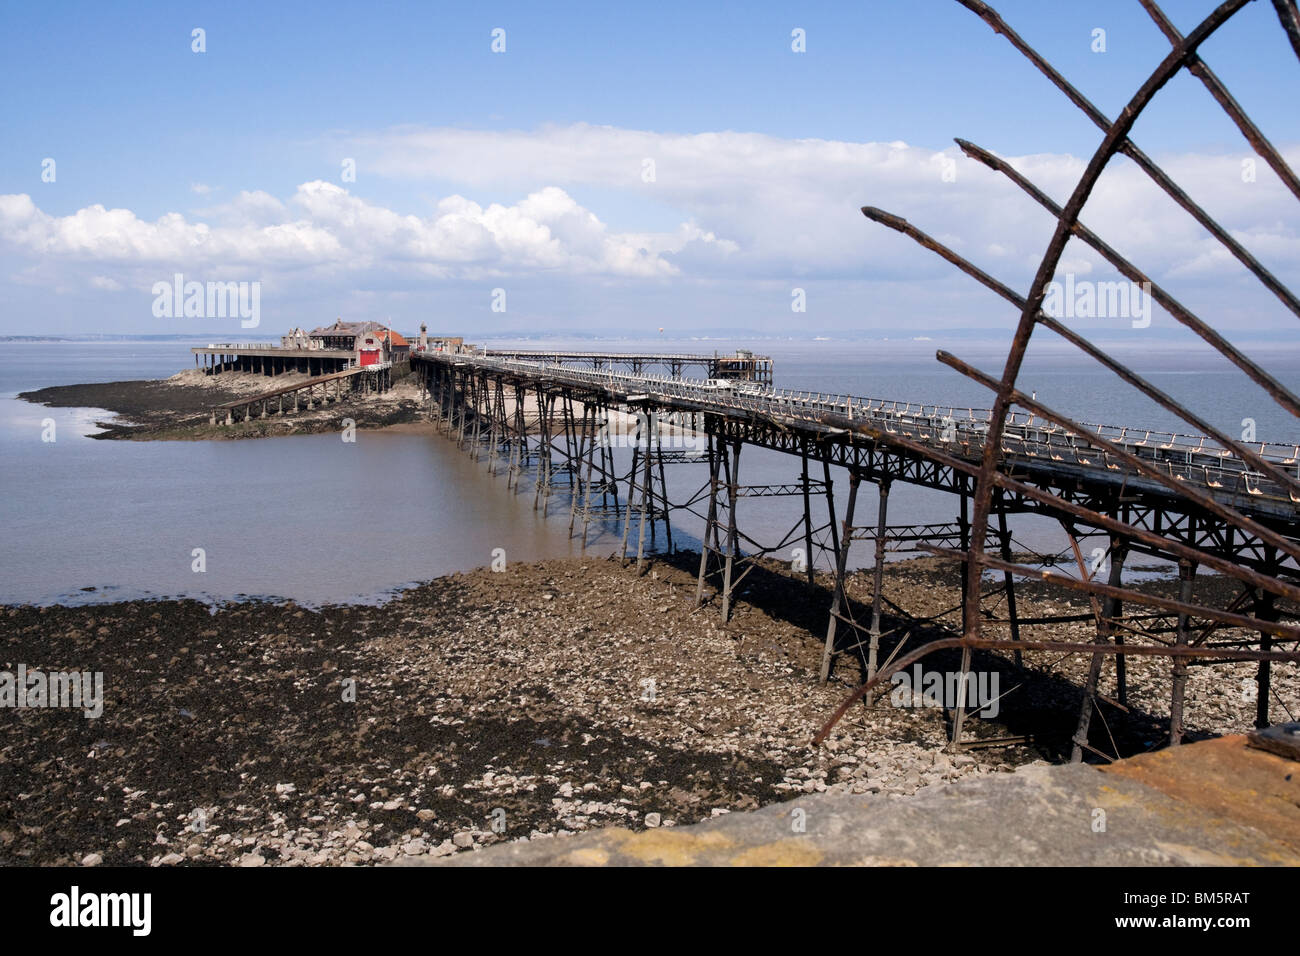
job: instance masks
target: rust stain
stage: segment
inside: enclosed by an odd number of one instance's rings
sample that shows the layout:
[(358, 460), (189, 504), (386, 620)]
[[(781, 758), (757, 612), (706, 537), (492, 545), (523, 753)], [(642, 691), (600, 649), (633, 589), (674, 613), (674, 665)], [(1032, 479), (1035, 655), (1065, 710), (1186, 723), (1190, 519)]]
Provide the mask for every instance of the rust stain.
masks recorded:
[(678, 866), (706, 864), (713, 861), (703, 858), (713, 857), (734, 847), (736, 842), (716, 832), (695, 833), (662, 829), (634, 833), (624, 830), (613, 831), (609, 835), (609, 841), (618, 853), (642, 863)]
[(809, 842), (795, 838), (783, 840), (750, 848), (734, 855), (730, 860), (732, 866), (817, 866), (823, 861), (824, 854)]
[(1182, 803), (1206, 811), (1218, 819), (1254, 828), (1300, 855), (1300, 763), (1247, 746), (1245, 736), (1234, 735), (1135, 757), (1099, 768), (1104, 773), (1125, 777), (1155, 789)]

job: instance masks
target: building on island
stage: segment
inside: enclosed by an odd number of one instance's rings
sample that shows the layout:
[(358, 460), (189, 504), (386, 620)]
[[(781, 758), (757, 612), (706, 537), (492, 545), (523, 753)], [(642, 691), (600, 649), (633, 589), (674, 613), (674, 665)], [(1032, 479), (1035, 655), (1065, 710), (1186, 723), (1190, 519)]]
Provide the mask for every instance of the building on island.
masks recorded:
[[(211, 374), (229, 370), (256, 372), (272, 376), (293, 371), (314, 375), (328, 374), (352, 367), (395, 365), (394, 375), (404, 375), (413, 349), (410, 342), (404, 335), (376, 321), (348, 322), (338, 319), (334, 324), (316, 328), (309, 333), (296, 327), (281, 337), (279, 346), (269, 343), (215, 343), (191, 350), (199, 363)], [(442, 337), (429, 340), (429, 347), (438, 350), (460, 351), (461, 338)]]

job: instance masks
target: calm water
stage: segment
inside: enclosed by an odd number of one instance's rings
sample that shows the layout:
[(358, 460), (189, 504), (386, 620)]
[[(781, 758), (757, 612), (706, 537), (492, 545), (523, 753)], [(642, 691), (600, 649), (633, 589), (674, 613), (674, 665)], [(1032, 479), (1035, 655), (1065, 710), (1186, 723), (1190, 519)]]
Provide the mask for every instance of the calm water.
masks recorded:
[[(567, 515), (544, 521), (533, 511), (531, 493), (515, 494), (437, 436), (359, 431), (354, 445), (331, 434), (230, 442), (107, 442), (88, 439), (103, 411), (38, 407), (14, 399), (17, 392), (48, 385), (165, 377), (192, 365), (187, 343), (0, 344), (0, 581), (0, 602), (79, 602), (180, 594), (223, 600), (249, 595), (283, 596), (307, 603), (378, 599), (405, 584), (488, 564), (494, 548), (505, 548), (510, 561), (525, 561), (581, 554), (567, 535)], [(934, 360), (935, 342), (654, 342), (560, 343), (550, 340), (546, 347), (728, 351), (745, 345), (775, 356), (778, 386), (961, 405), (988, 406), (987, 392)], [(1174, 351), (1125, 355), (1143, 374), (1235, 435), (1244, 418), (1255, 418), (1260, 440), (1297, 441), (1300, 430), (1218, 359)], [(1064, 354), (1033, 356), (1020, 382), (1054, 406), (1086, 420), (1174, 427), (1167, 415), (1105, 372)], [(802, 507), (797, 499), (749, 499), (742, 503), (741, 526), (765, 545), (774, 545), (791, 529)], [(957, 513), (954, 498), (896, 483), (890, 501), (890, 524), (948, 521)], [(750, 448), (742, 454), (741, 479), (749, 484), (791, 481), (798, 475), (798, 459)], [(1056, 525), (1023, 517), (1012, 524), (1019, 541), (1038, 550), (1056, 551), (1065, 545)], [(705, 480), (703, 465), (669, 468), (670, 496), (683, 501)], [(1270, 370), (1293, 388), (1300, 385), (1300, 353), (1286, 348), (1271, 355)], [(971, 346), (951, 349), (989, 372), (1000, 372), (1005, 347)], [(675, 517), (674, 538), (681, 546), (694, 546), (701, 522)], [(875, 494), (864, 484), (856, 523), (874, 521)], [(618, 546), (617, 530), (611, 528), (588, 551), (600, 558)], [(56, 422), (57, 441), (42, 442), (42, 421)], [(206, 572), (192, 571), (194, 548), (205, 549)], [(844, 474), (833, 474), (839, 507), (848, 488)], [(853, 564), (869, 563), (868, 546), (858, 545)]]

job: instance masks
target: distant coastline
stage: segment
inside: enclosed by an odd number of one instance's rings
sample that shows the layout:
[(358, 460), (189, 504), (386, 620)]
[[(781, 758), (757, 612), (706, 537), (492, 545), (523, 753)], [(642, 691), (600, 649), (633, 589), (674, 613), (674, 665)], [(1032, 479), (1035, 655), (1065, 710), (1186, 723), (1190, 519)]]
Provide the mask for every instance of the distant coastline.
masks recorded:
[[(543, 332), (527, 329), (474, 333), (477, 342), (519, 345), (576, 342), (603, 343), (615, 350), (653, 344), (696, 343), (702, 348), (729, 347), (737, 343), (778, 343), (814, 347), (850, 343), (859, 345), (884, 344), (936, 348), (977, 346), (1004, 353), (1010, 343), (1014, 327), (965, 329), (928, 328), (913, 322), (909, 328), (866, 330), (802, 329), (799, 335), (748, 332), (734, 329), (701, 329), (671, 334), (597, 334), (589, 331), (553, 329)], [(233, 341), (279, 343), (279, 336), (241, 334), (226, 330), (179, 333), (81, 333), (34, 335), (0, 334), (0, 344), (141, 344), (200, 343)], [(1118, 353), (1144, 353), (1156, 345), (1163, 351), (1218, 356), (1217, 352), (1180, 328), (1160, 329), (1154, 328), (1137, 333), (1129, 330), (1081, 329), (1095, 344)], [(1300, 351), (1300, 342), (1291, 329), (1238, 331), (1233, 339), (1240, 348), (1267, 346), (1270, 350)], [(1034, 338), (1036, 351), (1078, 354), (1083, 365), (1088, 360), (1070, 344), (1044, 332)]]

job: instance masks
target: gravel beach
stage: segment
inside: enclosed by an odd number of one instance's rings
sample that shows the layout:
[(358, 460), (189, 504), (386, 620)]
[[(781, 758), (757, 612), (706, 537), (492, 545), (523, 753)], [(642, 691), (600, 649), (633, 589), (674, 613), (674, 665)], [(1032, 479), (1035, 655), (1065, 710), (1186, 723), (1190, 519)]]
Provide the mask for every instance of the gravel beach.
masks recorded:
[[(889, 697), (853, 709), (821, 749), (809, 740), (860, 678), (858, 667), (843, 663), (824, 687), (817, 674), (829, 593), (772, 564), (750, 575), (730, 622), (723, 625), (715, 603), (693, 611), (695, 555), (655, 560), (643, 576), (611, 559), (567, 560), (456, 574), (406, 591), (381, 606), (304, 607), (257, 602), (210, 607), (195, 601), (137, 601), (89, 607), (0, 608), (0, 655), (3, 665), (103, 671), (104, 715), (89, 720), (78, 711), (7, 710), (0, 758), (0, 864), (289, 865), (374, 864), (427, 853), (452, 854), (502, 840), (533, 839), (613, 824), (633, 828), (680, 825), (829, 788), (898, 795), (971, 774), (994, 773), (1067, 754), (1085, 662), (1028, 654), (1021, 676), (1004, 659), (978, 655), (974, 668), (1000, 673), (1004, 695), (998, 717), (967, 722), (976, 737), (1032, 733), (1030, 743), (943, 753), (949, 713), (940, 707), (897, 706)], [(1107, 731), (1126, 754), (1161, 745), (1167, 726), (1168, 664), (1130, 661), (1130, 714), (1107, 708)], [(1187, 717), (1194, 737), (1250, 728), (1255, 704), (1241, 691), (1252, 665), (1192, 669)], [(957, 577), (953, 567), (922, 559), (890, 565), (885, 592), (896, 605), (885, 629), (937, 614), (954, 605)], [(1020, 589), (1022, 615), (1077, 613), (1087, 609), (1079, 597), (1030, 583)], [(1296, 667), (1278, 667), (1274, 690), (1293, 713), (1300, 699)], [(1088, 638), (1091, 624), (1027, 627), (1025, 637)], [(857, 600), (870, 593), (870, 576), (858, 573), (848, 589)], [(936, 653), (926, 667), (952, 670), (957, 659)], [(907, 649), (939, 632), (918, 623)], [(1102, 691), (1113, 694), (1113, 670), (1108, 664)]]

